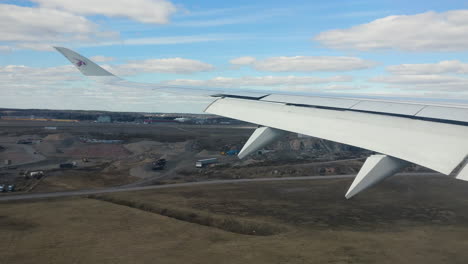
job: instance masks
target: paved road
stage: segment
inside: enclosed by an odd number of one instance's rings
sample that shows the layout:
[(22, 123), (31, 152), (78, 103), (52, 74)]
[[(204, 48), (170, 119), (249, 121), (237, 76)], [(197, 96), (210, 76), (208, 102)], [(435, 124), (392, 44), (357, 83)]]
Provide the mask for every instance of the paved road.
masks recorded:
[[(170, 177), (175, 175), (174, 171), (179, 168), (178, 164), (185, 162), (188, 160), (193, 160), (196, 155), (195, 153), (187, 151), (188, 152), (183, 153), (177, 157), (169, 160), (170, 161), (163, 171), (159, 174), (148, 178), (146, 178), (120, 187), (131, 187), (146, 186), (151, 185), (158, 181), (163, 180), (170, 179)], [(295, 166), (301, 166), (314, 165), (316, 166), (321, 165), (325, 165), (350, 161), (362, 160), (362, 158), (352, 158), (350, 159), (346, 159), (330, 161), (312, 162), (308, 163), (298, 164)]]
[(227, 180), (218, 180), (194, 182), (160, 185), (143, 186), (133, 187), (116, 187), (101, 189), (82, 190), (58, 192), (46, 193), (22, 194), (0, 196), (0, 201), (9, 201), (31, 199), (49, 198), (58, 197), (75, 196), (95, 194), (109, 193), (130, 191), (134, 191), (156, 189), (161, 189), (192, 186), (219, 184), (227, 184), (251, 182), (278, 181), (307, 180), (331, 179), (350, 178), (354, 177), (356, 175), (335, 175), (331, 176), (314, 176), (294, 177), (272, 178), (245, 179)]
[[(53, 198), (58, 197), (78, 196), (85, 195), (109, 193), (131, 191), (172, 188), (203, 185), (222, 184), (231, 184), (251, 182), (261, 182), (286, 181), (309, 180), (337, 179), (350, 178), (356, 177), (355, 175), (332, 175), (328, 176), (309, 176), (293, 177), (271, 178), (244, 179), (228, 180), (217, 180), (185, 183), (161, 185), (144, 186), (134, 187), (115, 187), (102, 189), (82, 190), (58, 192), (46, 193), (4, 195), (0, 196), (0, 201), (11, 201), (33, 199)], [(399, 176), (445, 176), (445, 175), (437, 173), (400, 173)]]

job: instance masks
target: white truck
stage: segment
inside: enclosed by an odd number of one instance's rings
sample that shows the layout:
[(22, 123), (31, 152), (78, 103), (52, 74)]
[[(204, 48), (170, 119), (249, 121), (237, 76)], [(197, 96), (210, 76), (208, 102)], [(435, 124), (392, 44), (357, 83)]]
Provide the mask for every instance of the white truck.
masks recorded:
[(206, 159), (198, 160), (195, 165), (197, 168), (201, 168), (205, 166), (206, 165), (210, 164), (217, 163), (217, 158), (208, 158), (210, 159)]
[(44, 176), (44, 172), (42, 171), (34, 171), (29, 173), (29, 177), (33, 178), (37, 178), (38, 179)]

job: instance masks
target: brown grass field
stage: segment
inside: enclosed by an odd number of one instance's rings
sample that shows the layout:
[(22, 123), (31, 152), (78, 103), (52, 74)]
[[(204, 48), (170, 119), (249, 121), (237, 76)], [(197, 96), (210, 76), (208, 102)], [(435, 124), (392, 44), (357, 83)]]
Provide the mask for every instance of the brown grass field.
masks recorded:
[(225, 184), (109, 194), (91, 197), (0, 203), (0, 263), (430, 263), (468, 263), (468, 183), (442, 177), (404, 177), (396, 176), (348, 201), (343, 196), (352, 179), (259, 183)]

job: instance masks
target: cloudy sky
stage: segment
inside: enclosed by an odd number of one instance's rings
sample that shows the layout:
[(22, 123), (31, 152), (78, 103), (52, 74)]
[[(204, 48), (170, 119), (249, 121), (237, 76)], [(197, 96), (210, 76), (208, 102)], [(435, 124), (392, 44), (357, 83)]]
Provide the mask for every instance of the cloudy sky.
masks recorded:
[(0, 0), (0, 108), (94, 109), (99, 110), (160, 112), (200, 112), (206, 104), (207, 100), (195, 97), (156, 93), (150, 90), (101, 87), (81, 76), (52, 46), (65, 46), (93, 59), (110, 71), (129, 80), (163, 84), (301, 92), (316, 92), (461, 99), (468, 100), (468, 1), (404, 0), (309, 1), (241, 0), (232, 1), (202, 0), (52, 0), (10, 1)]

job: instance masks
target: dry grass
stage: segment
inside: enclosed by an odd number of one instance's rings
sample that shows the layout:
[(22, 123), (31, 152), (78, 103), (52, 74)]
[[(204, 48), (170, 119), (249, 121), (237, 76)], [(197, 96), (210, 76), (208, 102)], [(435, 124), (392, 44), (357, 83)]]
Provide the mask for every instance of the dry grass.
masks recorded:
[(107, 167), (109, 163), (104, 163), (93, 167), (86, 167), (71, 169), (55, 169), (47, 172), (47, 177), (44, 178), (41, 183), (36, 186), (33, 190), (35, 192), (47, 192), (69, 190), (100, 188), (111, 186), (122, 185), (132, 183), (139, 178), (129, 176), (127, 171), (121, 170), (109, 170), (103, 173), (103, 169)]
[(142, 202), (129, 199), (120, 199), (115, 197), (103, 195), (90, 195), (89, 198), (129, 207), (139, 209), (144, 211), (158, 214), (179, 220), (215, 228), (230, 232), (247, 235), (267, 236), (277, 234), (286, 230), (286, 228), (278, 225), (274, 225), (266, 222), (262, 222), (231, 216), (224, 216), (187, 208), (182, 208), (173, 206), (167, 203), (163, 203), (159, 204)]
[[(351, 180), (340, 180), (287, 182), (202, 186), (183, 188), (108, 194), (106, 199), (137, 202), (145, 206), (142, 210), (135, 206), (125, 206), (93, 199), (78, 198), (29, 202), (0, 203), (0, 253), (3, 263), (426, 263), (465, 263), (468, 259), (468, 209), (468, 184), (446, 178), (394, 177), (349, 201), (344, 200), (343, 193)], [(275, 226), (288, 226), (287, 231), (268, 236), (243, 235), (199, 224), (164, 216), (158, 213), (148, 212), (148, 208), (160, 209), (165, 207), (176, 208), (184, 213), (195, 212), (201, 216), (212, 216), (239, 220), (246, 219)]]

